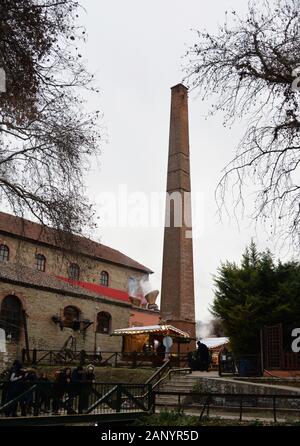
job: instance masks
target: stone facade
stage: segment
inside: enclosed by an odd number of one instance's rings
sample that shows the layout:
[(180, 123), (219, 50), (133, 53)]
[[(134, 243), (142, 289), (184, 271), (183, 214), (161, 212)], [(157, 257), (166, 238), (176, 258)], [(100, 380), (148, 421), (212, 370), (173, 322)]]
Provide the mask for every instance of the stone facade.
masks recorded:
[[(77, 237), (73, 251), (61, 248), (52, 237), (53, 231), (41, 237), (38, 237), (40, 225), (26, 221), (25, 229), (22, 233), (18, 228), (21, 219), (7, 214), (0, 213), (0, 326), (5, 326), (5, 299), (9, 296), (15, 296), (20, 303), (21, 313), (19, 324), (20, 328), (17, 340), (7, 338), (7, 352), (10, 357), (19, 357), (23, 348), (27, 345), (29, 349), (48, 350), (60, 350), (70, 336), (75, 340), (77, 351), (83, 350), (92, 352), (98, 349), (102, 351), (121, 351), (122, 341), (121, 337), (110, 336), (113, 330), (131, 326), (130, 320), (134, 315), (132, 300), (129, 294), (129, 279), (134, 279), (136, 286), (135, 292), (140, 293), (140, 281), (147, 279), (151, 270), (115, 250), (84, 238)], [(78, 311), (80, 327), (70, 328), (64, 322), (65, 310), (69, 305)], [(109, 331), (105, 333), (99, 329), (97, 315), (102, 312), (110, 316)], [(80, 270), (79, 282), (68, 278), (69, 265), (76, 262)], [(37, 269), (36, 254), (42, 254), (46, 259), (44, 272)], [(108, 272), (108, 286), (101, 284), (100, 275), (102, 271)], [(9, 249), (9, 257), (4, 260), (1, 250), (4, 245)], [(144, 311), (149, 318), (151, 311), (139, 308), (140, 314)]]
[[(23, 308), (27, 315), (27, 323), (30, 349), (35, 348), (41, 350), (60, 350), (67, 339), (71, 336), (75, 337), (77, 350), (84, 349), (88, 351), (94, 351), (95, 345), (104, 351), (121, 351), (121, 341), (119, 337), (113, 337), (108, 334), (96, 333), (96, 315), (101, 311), (109, 312), (112, 316), (112, 321), (111, 330), (128, 327), (131, 306), (127, 304), (106, 301), (96, 297), (64, 295), (59, 293), (10, 284), (1, 283), (0, 288), (0, 305), (3, 298), (9, 295), (15, 295), (21, 300)], [(55, 324), (51, 319), (53, 315), (62, 313), (63, 309), (68, 305), (72, 305), (79, 309), (82, 317), (90, 320), (94, 323), (84, 331), (76, 331), (70, 328), (65, 327), (61, 330), (59, 325)], [(8, 351), (16, 349), (19, 355), (25, 344), (24, 330), (21, 330), (21, 335), (18, 345), (7, 343)]]
[(29, 240), (24, 240), (0, 233), (0, 243), (8, 246), (10, 251), (9, 256), (9, 261), (14, 264), (26, 265), (31, 268), (35, 269), (35, 257), (38, 253), (44, 255), (46, 259), (46, 264), (45, 273), (52, 275), (66, 277), (68, 276), (68, 268), (71, 263), (75, 263), (79, 265), (80, 269), (80, 280), (93, 283), (100, 283), (100, 275), (101, 271), (106, 271), (109, 275), (109, 287), (118, 289), (128, 291), (128, 281), (130, 277), (134, 277), (138, 283), (143, 278), (149, 275), (145, 272), (134, 270), (122, 265), (118, 265), (96, 259), (77, 253), (73, 253), (65, 252), (55, 247), (48, 246)]

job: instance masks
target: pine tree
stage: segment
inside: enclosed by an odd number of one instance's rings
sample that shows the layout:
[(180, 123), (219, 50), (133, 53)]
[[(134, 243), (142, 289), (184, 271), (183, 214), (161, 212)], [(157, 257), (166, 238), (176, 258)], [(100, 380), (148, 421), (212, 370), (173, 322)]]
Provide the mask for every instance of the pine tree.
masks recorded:
[(255, 243), (252, 241), (243, 254), (240, 266), (230, 262), (222, 263), (214, 279), (215, 285), (215, 296), (211, 311), (213, 315), (221, 320), (226, 333), (229, 337), (235, 353), (240, 354), (258, 354), (260, 350), (260, 330), (266, 325), (282, 323), (285, 329), (285, 339), (286, 349), (290, 344), (290, 337), (291, 329), (299, 325), (300, 321), (300, 262), (274, 262), (272, 254), (269, 250), (258, 252)]

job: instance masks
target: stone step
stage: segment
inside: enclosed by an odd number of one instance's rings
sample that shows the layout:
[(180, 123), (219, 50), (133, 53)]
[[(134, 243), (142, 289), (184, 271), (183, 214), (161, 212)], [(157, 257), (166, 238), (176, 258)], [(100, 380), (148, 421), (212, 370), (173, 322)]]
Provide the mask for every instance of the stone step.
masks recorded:
[(207, 379), (207, 377), (204, 377), (203, 378), (196, 376), (198, 377), (189, 377), (183, 378), (183, 377), (176, 379), (173, 378), (169, 380), (166, 380), (166, 382), (170, 382), (174, 383), (181, 382), (179, 383), (192, 382), (200, 382), (205, 378)]
[(160, 387), (166, 387), (170, 388), (179, 387), (185, 388), (183, 387), (191, 388), (196, 385), (202, 382), (198, 380), (193, 380), (195, 381), (165, 381), (161, 383)]
[(160, 390), (164, 390), (169, 392), (176, 391), (180, 391), (184, 392), (186, 390), (188, 392), (190, 392), (193, 388), (195, 386), (184, 386), (178, 385), (174, 386), (168, 385), (170, 386), (162, 386), (158, 389)]

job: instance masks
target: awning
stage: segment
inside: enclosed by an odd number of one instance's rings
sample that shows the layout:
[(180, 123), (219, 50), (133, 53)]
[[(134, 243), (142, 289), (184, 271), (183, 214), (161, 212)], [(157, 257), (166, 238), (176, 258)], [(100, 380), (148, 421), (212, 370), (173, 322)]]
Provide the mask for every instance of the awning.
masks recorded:
[(123, 329), (118, 329), (113, 331), (112, 335), (119, 336), (128, 335), (151, 334), (151, 333), (156, 334), (173, 337), (187, 338), (186, 339), (190, 338), (189, 334), (171, 325), (152, 325), (150, 326), (145, 326), (131, 327)]
[(209, 338), (205, 338), (201, 339), (201, 343), (205, 344), (209, 349), (213, 349), (227, 344), (229, 343), (229, 338), (227, 337), (207, 337)]

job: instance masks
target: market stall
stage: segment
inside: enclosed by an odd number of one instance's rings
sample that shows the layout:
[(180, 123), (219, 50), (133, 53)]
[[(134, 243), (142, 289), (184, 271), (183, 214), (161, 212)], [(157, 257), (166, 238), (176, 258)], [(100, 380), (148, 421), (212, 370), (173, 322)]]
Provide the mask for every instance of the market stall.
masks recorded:
[(217, 367), (219, 363), (219, 356), (223, 349), (229, 347), (229, 338), (227, 337), (209, 337), (201, 339), (201, 343), (205, 344), (208, 348), (210, 352), (211, 356), (211, 366), (213, 367)]
[(180, 345), (191, 341), (189, 334), (171, 325), (153, 325), (151, 326), (130, 327), (128, 328), (115, 330), (112, 334), (114, 336), (122, 336), (123, 341), (122, 346), (122, 356), (124, 360), (131, 360), (135, 356), (142, 360), (147, 360), (158, 365), (171, 357), (175, 358), (180, 356)]

